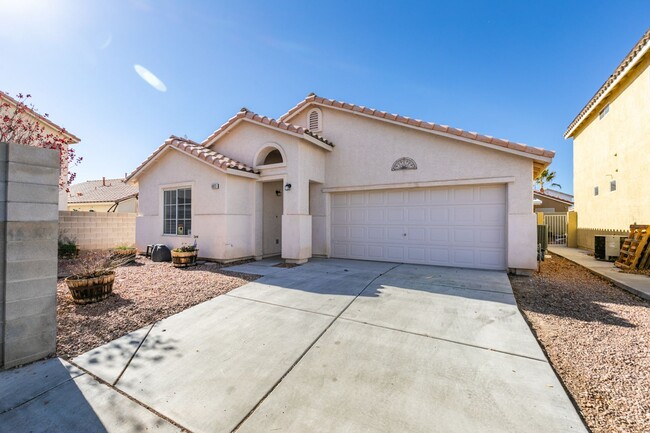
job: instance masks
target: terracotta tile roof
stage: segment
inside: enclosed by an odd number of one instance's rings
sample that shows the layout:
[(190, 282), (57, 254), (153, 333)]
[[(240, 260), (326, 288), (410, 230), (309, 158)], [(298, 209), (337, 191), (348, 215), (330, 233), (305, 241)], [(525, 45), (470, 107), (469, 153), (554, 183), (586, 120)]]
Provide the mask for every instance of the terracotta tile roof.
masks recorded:
[(69, 196), (68, 203), (82, 203), (105, 202), (112, 202), (121, 201), (127, 198), (137, 195), (138, 191), (138, 187), (131, 184), (125, 183), (124, 179), (102, 179), (98, 180), (93, 180), (69, 186), (70, 191)]
[(290, 118), (309, 104), (315, 104), (337, 108), (407, 125), (413, 126), (425, 130), (431, 130), (451, 135), (454, 135), (475, 141), (494, 145), (527, 153), (548, 158), (552, 158), (556, 155), (554, 151), (547, 150), (489, 136), (463, 130), (444, 125), (424, 121), (386, 112), (363, 106), (356, 105), (331, 99), (322, 98), (312, 93), (282, 116), (280, 118), (280, 123)]
[(650, 46), (650, 29), (648, 29), (630, 52), (625, 57), (612, 74), (589, 101), (567, 128), (564, 137), (569, 139), (580, 124), (587, 118), (589, 113), (595, 108), (602, 99), (613, 87), (617, 82), (625, 76), (630, 69), (640, 61), (643, 56), (647, 53)]
[[(63, 131), (63, 134), (71, 140), (71, 144), (79, 143), (80, 139), (63, 128), (53, 122), (46, 117), (25, 106), (26, 111), (31, 115), (52, 128), (59, 131)], [(14, 106), (19, 102), (4, 92), (0, 91), (0, 100), (4, 99)]]
[(558, 195), (548, 194), (545, 189), (545, 192), (541, 192), (540, 190), (535, 190), (533, 191), (534, 195), (537, 195), (561, 202), (568, 204), (574, 204), (573, 200), (569, 200), (556, 196)]
[(272, 127), (300, 136), (307, 135), (316, 139), (325, 144), (333, 147), (333, 143), (321, 136), (313, 133), (305, 128), (257, 114), (243, 107), (236, 115), (231, 118), (205, 140), (202, 143), (203, 146), (212, 141), (237, 122), (241, 120), (251, 121)]
[(172, 135), (155, 151), (126, 178), (127, 181), (134, 177), (140, 171), (161, 152), (168, 147), (172, 147), (198, 158), (208, 163), (224, 170), (228, 169), (232, 169), (244, 172), (255, 173), (260, 173), (251, 167), (205, 147), (200, 144), (188, 139), (178, 137)]

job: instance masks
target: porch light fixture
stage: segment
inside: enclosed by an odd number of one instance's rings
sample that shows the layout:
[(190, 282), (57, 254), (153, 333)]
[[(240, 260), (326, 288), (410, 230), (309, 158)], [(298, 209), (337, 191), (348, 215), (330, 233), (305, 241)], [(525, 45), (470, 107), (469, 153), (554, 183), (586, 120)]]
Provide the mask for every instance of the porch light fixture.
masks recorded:
[(216, 190), (220, 188), (220, 187), (219, 183), (213, 183), (211, 186), (213, 190)]
[(286, 191), (290, 191), (292, 186), (290, 183), (288, 183), (284, 186), (284, 190)]

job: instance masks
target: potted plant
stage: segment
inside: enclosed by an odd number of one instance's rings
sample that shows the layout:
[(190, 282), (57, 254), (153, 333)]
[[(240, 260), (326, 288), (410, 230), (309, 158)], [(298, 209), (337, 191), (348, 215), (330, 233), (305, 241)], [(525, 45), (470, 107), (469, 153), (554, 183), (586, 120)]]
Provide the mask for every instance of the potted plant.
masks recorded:
[(198, 254), (198, 249), (195, 242), (193, 245), (184, 245), (178, 248), (174, 248), (171, 252), (172, 258), (172, 263), (174, 267), (187, 267), (196, 265), (196, 261)]
[(134, 247), (126, 245), (120, 245), (112, 250), (113, 255), (113, 259), (127, 263), (134, 261), (138, 250)]
[(111, 294), (115, 277), (115, 273), (114, 268), (122, 263), (115, 263), (111, 258), (110, 254), (106, 252), (89, 252), (81, 257), (76, 265), (73, 269), (73, 274), (64, 280), (68, 286), (74, 302), (78, 304), (86, 304), (100, 301), (107, 298)]

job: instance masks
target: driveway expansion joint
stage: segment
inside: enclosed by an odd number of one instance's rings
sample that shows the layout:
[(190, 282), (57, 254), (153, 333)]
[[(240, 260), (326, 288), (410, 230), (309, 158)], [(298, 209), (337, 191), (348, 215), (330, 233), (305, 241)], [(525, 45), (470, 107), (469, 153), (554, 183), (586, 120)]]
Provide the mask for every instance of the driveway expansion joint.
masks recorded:
[(184, 431), (189, 433), (193, 433), (193, 431), (182, 425), (165, 415), (157, 411), (150, 406), (142, 402), (124, 391), (92, 373), (83, 367), (69, 360), (67, 362), (83, 371), (87, 375), (91, 377), (97, 382), (106, 386), (110, 389), (127, 398), (131, 401), (152, 413), (156, 416), (166, 421)]
[(233, 429), (230, 433), (236, 433), (241, 427), (270, 395), (282, 382), (286, 377), (316, 344), (322, 337), (341, 316), (363, 293), (369, 287), (378, 279), (382, 276), (403, 264), (396, 264), (396, 265), (378, 275), (369, 282), (367, 284), (333, 319), (325, 328), (303, 352), (298, 358), (276, 382), (262, 397), (245, 416)]
[(131, 356), (122, 370), (116, 379), (111, 385), (111, 386), (115, 386), (121, 378), (124, 373), (130, 365), (130, 364), (136, 355), (142, 345), (147, 338), (149, 334), (158, 321), (152, 323), (147, 332), (140, 342), (138, 346)]
[[(34, 400), (35, 400), (53, 390), (77, 378), (87, 374), (84, 369), (84, 372), (71, 377), (60, 382), (53, 386), (22, 402), (15, 406), (2, 411), (0, 411), (0, 415), (7, 413), (13, 410), (17, 409), (26, 404)], [(71, 364), (77, 366), (71, 362), (67, 361)]]
[(547, 359), (537, 358), (533, 357), (487, 347), (439, 337), (427, 334), (404, 330), (382, 325), (375, 324), (359, 320), (349, 318), (341, 317), (340, 320), (347, 321), (383, 329), (432, 339), (474, 348), (503, 354), (532, 360), (540, 362), (548, 363)]
[(237, 299), (269, 305), (308, 313), (316, 314), (328, 317), (335, 318), (336, 316), (334, 315), (310, 310), (294, 307), (284, 305), (245, 297), (241, 296), (232, 295), (232, 294), (227, 293), (221, 296), (226, 296)]

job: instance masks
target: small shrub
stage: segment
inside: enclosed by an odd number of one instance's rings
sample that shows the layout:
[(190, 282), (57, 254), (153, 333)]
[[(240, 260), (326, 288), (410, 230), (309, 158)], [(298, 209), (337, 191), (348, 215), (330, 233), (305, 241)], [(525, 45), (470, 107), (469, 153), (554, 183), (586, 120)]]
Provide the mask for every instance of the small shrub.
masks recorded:
[(75, 241), (66, 237), (62, 238), (59, 238), (58, 243), (58, 254), (59, 258), (72, 258), (78, 256), (79, 252), (79, 249)]

